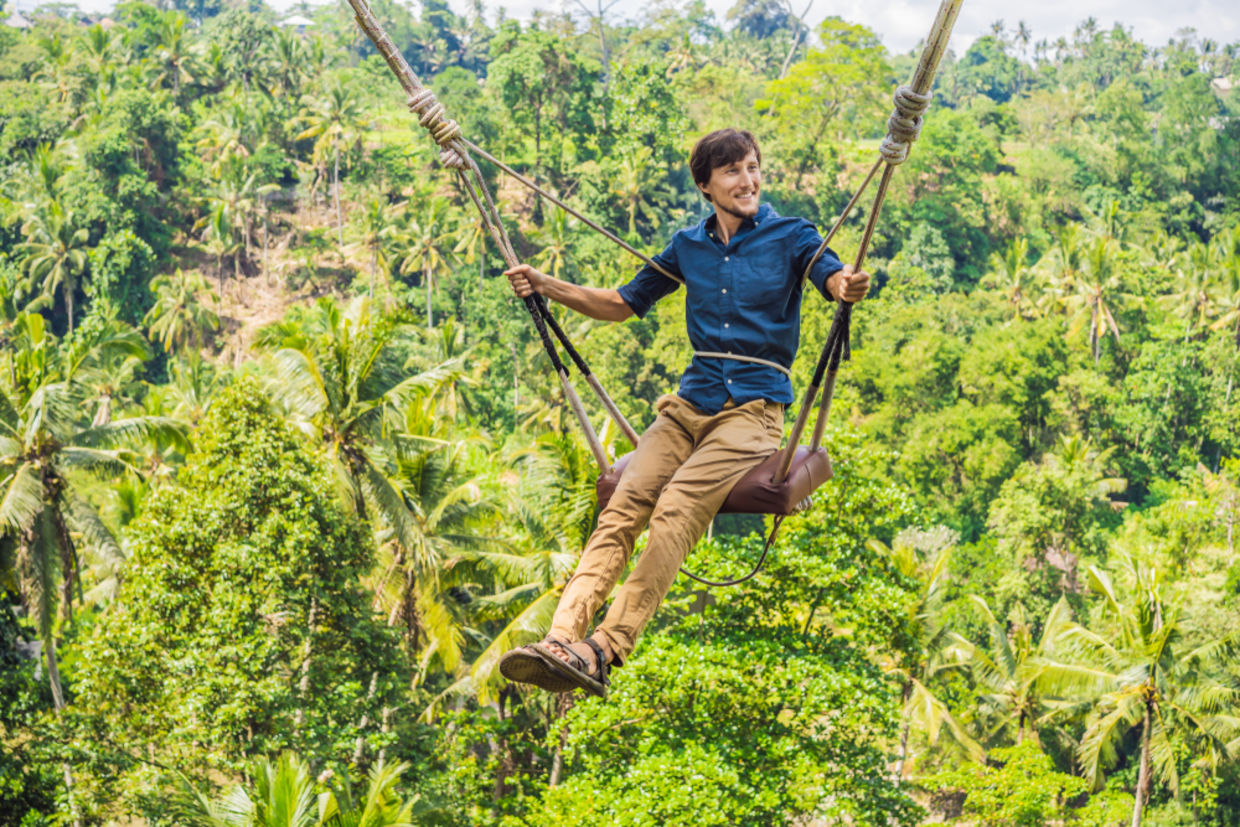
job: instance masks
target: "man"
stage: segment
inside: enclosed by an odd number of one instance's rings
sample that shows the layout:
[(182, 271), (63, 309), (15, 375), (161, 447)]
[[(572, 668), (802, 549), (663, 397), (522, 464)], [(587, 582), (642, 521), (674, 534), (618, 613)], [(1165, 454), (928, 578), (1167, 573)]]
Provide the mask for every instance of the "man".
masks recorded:
[[(504, 677), (560, 692), (580, 687), (605, 697), (610, 665), (622, 665), (640, 633), (665, 596), (687, 554), (698, 541), (736, 482), (780, 446), (784, 406), (794, 401), (788, 372), (798, 347), (802, 274), (822, 240), (813, 225), (805, 219), (780, 217), (769, 205), (760, 205), (761, 175), (759, 147), (750, 132), (727, 129), (706, 134), (694, 147), (689, 164), (695, 182), (715, 212), (695, 227), (679, 231), (655, 262), (685, 280), (687, 329), (696, 355), (682, 377), (678, 393), (657, 400), (658, 417), (642, 437), (561, 598), (546, 640), (505, 653), (499, 666)], [(521, 264), (506, 272), (517, 295), (524, 297), (534, 291), (595, 319), (620, 322), (635, 314), (643, 318), (655, 302), (680, 285), (648, 265), (619, 290), (572, 285)], [(857, 302), (868, 293), (870, 275), (843, 265), (829, 249), (814, 266), (809, 280), (829, 299)], [(621, 577), (638, 536), (649, 522), (649, 543), (592, 636), (585, 637), (590, 622)]]

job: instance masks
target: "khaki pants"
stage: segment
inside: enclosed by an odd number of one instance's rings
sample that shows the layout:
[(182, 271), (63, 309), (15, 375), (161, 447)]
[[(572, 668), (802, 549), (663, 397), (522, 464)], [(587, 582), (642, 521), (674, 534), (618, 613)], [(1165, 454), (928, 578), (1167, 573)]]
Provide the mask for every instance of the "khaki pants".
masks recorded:
[(636, 639), (669, 590), (685, 558), (704, 532), (736, 482), (780, 446), (783, 427), (783, 405), (758, 399), (738, 406), (731, 403), (714, 416), (704, 414), (677, 395), (665, 395), (657, 401), (658, 418), (639, 439), (639, 444), (582, 555), (576, 571), (566, 585), (552, 622), (551, 635), (574, 642), (585, 637), (590, 621), (611, 592), (628, 562), (636, 540), (649, 521), (650, 533), (647, 545), (595, 633), (606, 639), (618, 665), (633, 651)]

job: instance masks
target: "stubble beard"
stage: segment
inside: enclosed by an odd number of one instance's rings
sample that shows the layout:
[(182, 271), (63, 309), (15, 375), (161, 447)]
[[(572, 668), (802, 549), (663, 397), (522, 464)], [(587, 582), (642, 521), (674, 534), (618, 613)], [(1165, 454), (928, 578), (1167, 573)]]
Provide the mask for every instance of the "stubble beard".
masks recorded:
[(748, 211), (744, 211), (719, 203), (715, 204), (718, 208), (732, 216), (743, 220), (756, 216), (759, 208), (759, 200), (756, 192), (752, 209)]

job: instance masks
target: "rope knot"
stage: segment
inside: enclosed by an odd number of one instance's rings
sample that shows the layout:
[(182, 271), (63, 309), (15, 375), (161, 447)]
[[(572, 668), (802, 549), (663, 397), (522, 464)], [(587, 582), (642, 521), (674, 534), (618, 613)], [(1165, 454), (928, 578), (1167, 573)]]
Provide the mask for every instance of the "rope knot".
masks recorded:
[(912, 143), (919, 137), (923, 122), (923, 116), (932, 98), (931, 93), (919, 94), (911, 86), (901, 85), (893, 95), (895, 108), (888, 121), (888, 133), (884, 138), (880, 147), (880, 154), (888, 164), (897, 165), (907, 160)]
[(446, 109), (430, 89), (423, 89), (408, 98), (407, 104), (411, 112), (418, 117), (420, 125), (427, 129), (441, 149), (440, 160), (445, 166), (456, 169), (467, 169), (468, 165), (456, 143), (462, 134), (459, 124), (446, 116)]

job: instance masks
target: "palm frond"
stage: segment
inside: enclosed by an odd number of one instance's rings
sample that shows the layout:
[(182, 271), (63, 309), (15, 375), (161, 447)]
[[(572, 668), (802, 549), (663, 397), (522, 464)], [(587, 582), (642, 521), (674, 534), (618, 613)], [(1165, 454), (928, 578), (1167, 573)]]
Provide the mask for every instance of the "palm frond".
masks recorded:
[(0, 527), (6, 532), (19, 533), (29, 529), (44, 506), (43, 501), (44, 492), (40, 474), (32, 463), (23, 462), (0, 482), (0, 490), (4, 491), (0, 499)]
[(549, 627), (559, 598), (558, 590), (549, 590), (532, 602), (496, 635), (475, 661), (469, 674), (480, 704), (490, 703), (494, 700), (499, 682), (503, 680), (498, 674), (498, 659), (509, 650), (541, 638)]
[(186, 424), (172, 417), (156, 416), (140, 416), (115, 420), (103, 425), (95, 426), (79, 432), (72, 439), (73, 444), (85, 447), (131, 447), (142, 443), (157, 441), (169, 444), (176, 450), (187, 453), (190, 449)]

